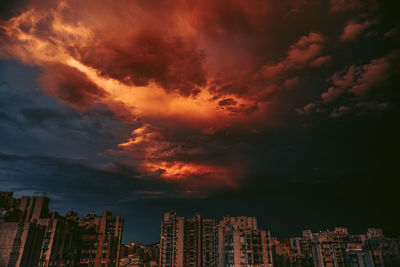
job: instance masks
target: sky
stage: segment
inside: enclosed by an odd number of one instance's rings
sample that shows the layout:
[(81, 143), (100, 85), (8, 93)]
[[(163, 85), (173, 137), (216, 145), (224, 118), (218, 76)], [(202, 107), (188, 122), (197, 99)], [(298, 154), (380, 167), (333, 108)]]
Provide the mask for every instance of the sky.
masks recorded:
[(156, 243), (158, 239), (163, 212), (174, 210), (181, 216), (190, 217), (197, 213), (204, 217), (219, 219), (223, 216), (257, 216), (260, 227), (281, 238), (299, 235), (302, 229), (318, 230), (342, 225), (355, 232), (365, 232), (368, 227), (382, 227), (387, 235), (399, 235), (398, 194), (400, 171), (399, 89), (400, 25), (395, 1), (361, 0), (180, 0), (172, 1), (150, 0), (104, 0), (90, 1), (68, 0), (20, 0), (0, 2), (0, 191), (14, 191), (15, 197), (45, 193), (51, 200), (49, 208), (62, 214), (75, 209), (80, 215), (107, 210), (125, 217), (124, 242)]

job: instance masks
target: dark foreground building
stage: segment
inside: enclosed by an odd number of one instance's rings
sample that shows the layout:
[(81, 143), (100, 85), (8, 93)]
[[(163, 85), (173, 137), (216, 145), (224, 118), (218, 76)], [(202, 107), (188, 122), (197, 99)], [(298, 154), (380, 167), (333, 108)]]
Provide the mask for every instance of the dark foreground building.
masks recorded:
[(118, 263), (123, 227), (123, 216), (112, 216), (111, 212), (106, 211), (100, 215), (90, 214), (84, 217), (78, 217), (76, 212), (70, 212), (65, 216), (61, 216), (57, 213), (48, 211), (49, 199), (41, 196), (28, 197), (24, 196), (19, 199), (13, 198), (11, 192), (0, 192), (0, 267), (31, 267), (35, 266), (46, 267), (73, 267), (77, 266), (88, 267), (117, 267)]

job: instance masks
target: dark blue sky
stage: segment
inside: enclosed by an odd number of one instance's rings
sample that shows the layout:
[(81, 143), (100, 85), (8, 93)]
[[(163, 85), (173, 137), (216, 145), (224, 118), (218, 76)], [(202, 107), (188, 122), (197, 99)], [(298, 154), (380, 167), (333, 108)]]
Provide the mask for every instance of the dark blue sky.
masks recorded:
[[(195, 88), (205, 86), (203, 80), (189, 70), (201, 71), (206, 66), (210, 67), (204, 78), (208, 77), (215, 56), (214, 52), (223, 47), (238, 62), (248, 57), (255, 71), (245, 75), (229, 76), (232, 68), (221, 68), (212, 88), (207, 89), (214, 94), (214, 102), (233, 116), (248, 116), (252, 129), (245, 123), (222, 119), (212, 124), (213, 130), (178, 122), (175, 117), (151, 116), (125, 112), (120, 103), (106, 101), (101, 90), (77, 70), (43, 63), (38, 55), (31, 62), (13, 49), (26, 45), (8, 35), (6, 30), (0, 32), (0, 167), (0, 191), (13, 191), (16, 197), (44, 192), (50, 197), (50, 208), (63, 214), (72, 209), (82, 214), (111, 210), (113, 214), (125, 216), (124, 242), (157, 243), (163, 211), (175, 210), (182, 216), (190, 217), (196, 213), (218, 219), (225, 215), (245, 215), (258, 217), (260, 226), (280, 237), (297, 235), (305, 228), (316, 230), (336, 226), (344, 226), (361, 233), (371, 226), (382, 227), (388, 235), (400, 235), (397, 216), (400, 141), (399, 120), (399, 22), (394, 13), (395, 7), (385, 2), (371, 1), (371, 8), (364, 7), (361, 1), (349, 1), (347, 6), (333, 6), (334, 1), (309, 1), (277, 2), (267, 0), (271, 19), (266, 19), (251, 8), (241, 9), (227, 2), (222, 11), (207, 1), (209, 16), (199, 18), (194, 27), (202, 33), (208, 47), (202, 47), (207, 63), (194, 56), (189, 63), (181, 59), (191, 54), (192, 46), (182, 41), (176, 50), (174, 41), (158, 39), (154, 44), (148, 35), (136, 37), (125, 46), (126, 39), (112, 39), (113, 43), (122, 44), (116, 51), (127, 53), (121, 56), (95, 45), (89, 52), (77, 46), (71, 55), (100, 73), (106, 79), (115, 79), (132, 86), (145, 86), (154, 81), (170, 95), (177, 93), (186, 98), (196, 98)], [(217, 174), (199, 173), (168, 180), (168, 164), (154, 172), (144, 170), (143, 166), (153, 162), (184, 163), (193, 166), (209, 166), (233, 176), (218, 179)], [(33, 5), (39, 5), (38, 9), (50, 10), (49, 5), (40, 6), (37, 1), (18, 1), (12, 4), (1, 4), (1, 24), (10, 27), (5, 20), (16, 16)], [(128, 141), (133, 130), (140, 129), (145, 125), (154, 131), (145, 146), (124, 148), (117, 145)], [(41, 24), (30, 33), (33, 37), (47, 34), (52, 38), (59, 38)], [(182, 67), (182, 77), (158, 67), (161, 63), (173, 69)], [(265, 103), (271, 107), (267, 116), (253, 116)], [(142, 47), (150, 44), (157, 57), (145, 57)], [(78, 11), (68, 10), (73, 26), (79, 23)], [(157, 7), (157, 0), (141, 7), (148, 12)], [(236, 105), (241, 98), (256, 105), (251, 107)], [(165, 53), (160, 43), (174, 50), (174, 56)], [(159, 6), (162, 18), (169, 7)], [(244, 17), (237, 23), (231, 17)], [(111, 42), (107, 39), (104, 47), (111, 47)], [(101, 60), (102, 66), (97, 62), (96, 53)], [(70, 1), (71, 6), (77, 5), (77, 1)], [(70, 45), (68, 37), (63, 45)], [(229, 84), (223, 77), (230, 77)], [(31, 25), (21, 25), (30, 29)]]

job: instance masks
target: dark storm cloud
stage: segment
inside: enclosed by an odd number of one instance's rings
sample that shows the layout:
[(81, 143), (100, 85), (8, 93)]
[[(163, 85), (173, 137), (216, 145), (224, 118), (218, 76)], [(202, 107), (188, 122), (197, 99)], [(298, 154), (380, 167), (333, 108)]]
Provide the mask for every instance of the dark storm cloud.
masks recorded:
[[(93, 107), (90, 111), (83, 113), (78, 112), (60, 105), (53, 99), (45, 95), (40, 91), (36, 89), (34, 81), (36, 70), (24, 69), (14, 63), (2, 61), (0, 65), (3, 81), (0, 88), (0, 99), (1, 121), (0, 128), (2, 135), (0, 142), (0, 152), (27, 153), (76, 156), (81, 157), (84, 150), (84, 156), (96, 161), (97, 153), (101, 153), (121, 139), (125, 132), (135, 126), (131, 124), (125, 124), (115, 119), (113, 114), (104, 106), (100, 104)], [(22, 77), (17, 79), (14, 77)], [(83, 150), (77, 153), (81, 149)]]
[[(0, 154), (1, 168), (1, 172), (7, 175), (2, 175), (1, 179), (2, 189), (8, 191), (17, 191), (44, 192), (54, 195), (58, 199), (78, 202), (83, 201), (89, 202), (86, 208), (93, 206), (100, 207), (100, 204), (109, 203), (117, 203), (123, 201), (145, 198), (149, 196), (158, 196), (164, 199), (164, 193), (175, 191), (173, 187), (167, 184), (163, 184), (155, 179), (149, 177), (146, 179), (132, 177), (132, 173), (128, 176), (121, 175), (95, 168), (89, 166), (87, 160), (82, 158), (63, 158), (43, 156), (25, 156), (6, 154)], [(92, 193), (88, 191), (89, 187)]]
[(166, 37), (164, 30), (147, 28), (138, 33), (128, 33), (124, 36), (118, 36), (108, 35), (109, 40), (106, 39), (96, 42), (95, 46), (78, 47), (72, 50), (76, 57), (84, 63), (99, 70), (101, 75), (119, 80), (130, 85), (144, 86), (149, 84), (149, 82), (155, 82), (167, 90), (176, 90), (186, 96), (198, 94), (195, 88), (206, 85), (205, 71), (203, 65), (203, 54), (195, 46), (194, 42), (180, 37)]
[(380, 107), (376, 109), (368, 109), (371, 111), (376, 111), (392, 107), (387, 102), (397, 101), (393, 96), (396, 77), (399, 73), (400, 69), (397, 61), (399, 56), (398, 49), (390, 52), (384, 57), (371, 60), (369, 63), (361, 65), (353, 65), (341, 71), (335, 73), (327, 79), (331, 85), (326, 92), (322, 92), (320, 100), (309, 103), (303, 108), (296, 110), (299, 115), (309, 114), (312, 110), (317, 112), (322, 109), (328, 109), (334, 107), (329, 117), (336, 118), (348, 113), (366, 111), (365, 107)]
[(95, 84), (82, 73), (71, 67), (59, 64), (55, 65), (50, 65), (45, 67), (46, 70), (42, 76), (38, 80), (38, 82), (47, 93), (54, 96), (67, 105), (71, 105), (77, 109), (86, 109), (94, 103), (99, 101), (100, 98), (105, 96), (106, 92)]

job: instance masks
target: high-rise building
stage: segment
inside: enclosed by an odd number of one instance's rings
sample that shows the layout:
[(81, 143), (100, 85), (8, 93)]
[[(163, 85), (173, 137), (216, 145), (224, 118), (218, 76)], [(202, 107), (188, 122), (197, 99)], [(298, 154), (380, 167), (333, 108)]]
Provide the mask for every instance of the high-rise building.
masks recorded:
[(215, 236), (216, 232), (215, 220), (211, 219), (204, 219), (199, 215), (195, 215), (192, 219), (184, 220), (184, 266), (197, 267), (211, 267), (215, 266), (215, 251), (216, 247), (215, 244), (216, 240)]
[(65, 216), (61, 216), (57, 213), (48, 211), (49, 199), (41, 196), (28, 197), (24, 196), (19, 199), (12, 198), (12, 193), (0, 192), (0, 267), (7, 266), (23, 267), (28, 266), (51, 267), (61, 266), (66, 267), (82, 266), (91, 267), (117, 267), (118, 263), (123, 227), (123, 217), (113, 216), (110, 212), (106, 211), (101, 215), (90, 214), (84, 217), (78, 217), (76, 213), (70, 212)]
[(317, 234), (313, 234), (312, 249), (313, 258), (314, 262), (314, 266), (319, 267), (338, 267), (345, 266), (345, 255), (344, 253), (349, 239), (348, 230), (345, 228), (341, 228), (337, 227), (332, 231), (323, 231)]
[(217, 245), (216, 228), (216, 224), (214, 219), (202, 219), (202, 223), (201, 236), (202, 239), (201, 244), (202, 248), (201, 249), (202, 252), (201, 257), (202, 258), (201, 265), (203, 267), (216, 267), (217, 257)]
[(202, 256), (202, 220), (200, 215), (196, 215), (191, 219), (184, 221), (184, 266), (201, 266)]
[(0, 266), (11, 266), (15, 267), (24, 266), (37, 266), (40, 257), (41, 249), (45, 231), (45, 227), (38, 224), (38, 220), (42, 214), (46, 214), (46, 203), (48, 203), (48, 199), (44, 197), (33, 197), (31, 198), (25, 197), (18, 199), (13, 198), (11, 192), (0, 192)]
[(182, 217), (176, 216), (176, 212), (169, 212), (164, 214), (164, 219), (161, 225), (160, 254), (160, 266), (166, 267), (168, 266), (209, 267), (214, 267), (216, 260), (216, 231), (215, 220), (211, 219), (203, 219), (200, 215), (196, 215), (191, 219), (186, 220)]
[(161, 225), (160, 250), (160, 267), (183, 267), (184, 265), (184, 218), (177, 216), (175, 212), (164, 212), (164, 218)]
[(47, 197), (41, 196), (27, 197), (29, 196), (22, 196), (18, 201), (18, 209), (22, 214), (22, 220), (26, 222), (37, 221), (41, 218), (47, 218), (49, 215), (48, 207), (49, 203), (49, 199)]
[(58, 213), (52, 212), (45, 218), (41, 218), (38, 220), (39, 224), (45, 226), (45, 234), (42, 246), (41, 254), (39, 263), (39, 267), (49, 267), (64, 266), (66, 267), (79, 265), (79, 259), (81, 235), (81, 230), (75, 222), (57, 214)]
[(224, 217), (218, 225), (218, 266), (221, 267), (249, 266), (250, 267), (273, 266), (270, 233), (257, 228), (257, 220), (253, 217), (245, 217)]
[(400, 239), (385, 237), (382, 229), (373, 228), (369, 228), (366, 235), (367, 237), (365, 241), (364, 249), (368, 254), (371, 266), (400, 266)]
[(123, 226), (124, 221), (122, 216), (113, 216), (111, 212), (105, 211), (100, 215), (98, 215), (91, 213), (83, 217), (77, 217), (76, 213), (70, 212), (67, 214), (67, 218), (77, 222), (82, 231), (81, 237), (80, 266), (83, 267), (117, 267), (119, 263), (119, 257), (121, 246)]
[(7, 222), (0, 219), (0, 267), (12, 266), (15, 267), (34, 266), (38, 266), (39, 259), (44, 233), (44, 227), (32, 222)]
[(160, 252), (160, 267), (206, 267), (227, 266), (231, 267), (236, 266), (262, 267), (273, 266), (271, 246), (270, 233), (257, 228), (257, 222), (256, 218), (248, 217), (224, 217), (217, 227), (214, 219), (203, 219), (200, 215), (196, 215), (191, 219), (186, 220), (182, 217), (177, 216), (175, 212), (166, 212), (161, 225)]
[(375, 238), (382, 238), (384, 237), (383, 230), (379, 228), (368, 228), (366, 236), (370, 239)]

